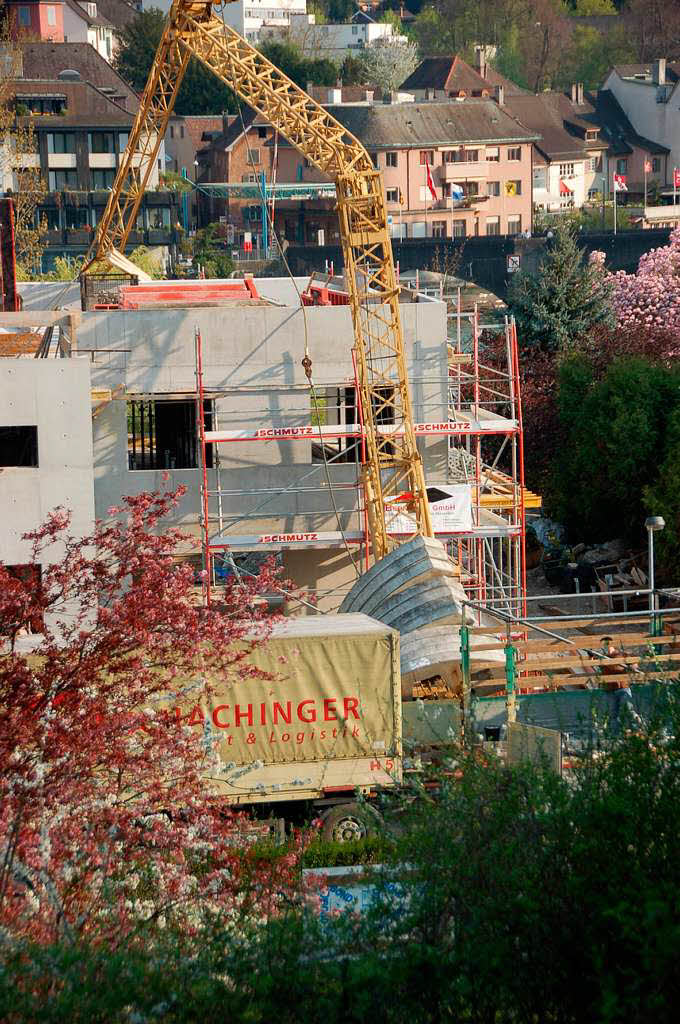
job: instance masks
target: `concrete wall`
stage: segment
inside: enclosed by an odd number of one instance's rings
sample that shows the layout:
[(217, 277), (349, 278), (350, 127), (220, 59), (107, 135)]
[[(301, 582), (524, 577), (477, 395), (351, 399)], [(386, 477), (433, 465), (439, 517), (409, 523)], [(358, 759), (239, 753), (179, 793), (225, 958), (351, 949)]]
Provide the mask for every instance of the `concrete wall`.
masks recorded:
[[(81, 357), (68, 360), (0, 359), (0, 426), (38, 425), (38, 467), (0, 467), (0, 561), (10, 565), (23, 564), (29, 560), (31, 544), (21, 539), (22, 534), (41, 525), (51, 510), (58, 506), (64, 506), (72, 511), (72, 535), (83, 536), (92, 529), (94, 520), (93, 456), (90, 397), (89, 361)], [(62, 549), (56, 544), (48, 553), (46, 562), (59, 558)]]
[[(199, 327), (203, 341), (205, 389), (224, 393), (215, 400), (220, 429), (299, 425), (311, 423), (310, 393), (301, 363), (306, 332), (316, 387), (321, 395), (325, 388), (354, 382), (352, 358), (353, 334), (349, 307), (300, 308), (241, 304), (229, 308), (97, 312), (83, 313), (78, 332), (78, 349), (93, 350), (92, 387), (120, 389), (130, 397), (193, 397), (196, 389), (194, 328)], [(339, 529), (322, 465), (312, 465), (312, 441), (233, 442), (219, 446), (222, 490), (261, 492), (224, 496), (224, 515), (245, 516), (230, 532), (243, 535)], [(200, 470), (129, 470), (126, 401), (118, 399), (106, 405), (93, 421), (96, 511), (101, 516), (125, 494), (184, 485), (187, 490), (174, 520), (197, 538), (199, 534)], [(440, 302), (401, 305), (416, 420), (439, 421), (447, 416), (446, 309)], [(332, 587), (354, 573), (344, 550), (287, 555), (299, 584), (315, 584), (330, 574)], [(430, 483), (446, 481), (447, 438), (420, 440)], [(354, 509), (356, 490), (350, 489), (335, 493), (343, 529), (356, 530), (361, 527)], [(358, 477), (355, 463), (329, 466), (333, 483), (354, 483)], [(209, 489), (217, 488), (217, 473), (210, 470)], [(288, 488), (300, 484), (311, 489), (301, 493)], [(269, 281), (257, 282), (266, 293)], [(258, 518), (249, 518), (259, 504)]]

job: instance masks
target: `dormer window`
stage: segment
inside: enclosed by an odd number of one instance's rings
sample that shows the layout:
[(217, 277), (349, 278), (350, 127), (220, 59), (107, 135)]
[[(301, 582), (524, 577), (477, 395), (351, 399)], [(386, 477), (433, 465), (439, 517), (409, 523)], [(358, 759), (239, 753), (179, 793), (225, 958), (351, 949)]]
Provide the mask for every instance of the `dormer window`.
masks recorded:
[(599, 129), (593, 129), (589, 130), (586, 130), (586, 141), (597, 141), (599, 134)]

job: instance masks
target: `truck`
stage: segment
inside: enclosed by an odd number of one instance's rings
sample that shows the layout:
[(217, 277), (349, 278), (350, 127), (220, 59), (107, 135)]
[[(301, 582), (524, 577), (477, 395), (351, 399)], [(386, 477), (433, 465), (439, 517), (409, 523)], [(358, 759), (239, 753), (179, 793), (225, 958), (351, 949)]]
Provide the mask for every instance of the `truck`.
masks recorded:
[(187, 690), (172, 711), (176, 718), (202, 728), (219, 753), (219, 771), (206, 778), (213, 792), (231, 806), (247, 807), (289, 819), (317, 812), (324, 837), (341, 841), (362, 838), (373, 828), (377, 815), (371, 805), (380, 790), (396, 787), (402, 780), (402, 710), (398, 632), (360, 612), (284, 619), (276, 623), (265, 641), (254, 644), (246, 659), (249, 665), (258, 670), (258, 675), (240, 675), (202, 687), (200, 700), (194, 705)]

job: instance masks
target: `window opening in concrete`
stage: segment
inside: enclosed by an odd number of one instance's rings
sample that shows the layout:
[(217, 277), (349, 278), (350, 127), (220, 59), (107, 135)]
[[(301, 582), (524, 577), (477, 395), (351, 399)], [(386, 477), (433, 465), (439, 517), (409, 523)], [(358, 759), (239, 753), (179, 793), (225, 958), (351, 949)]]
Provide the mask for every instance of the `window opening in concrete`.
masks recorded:
[[(182, 469), (195, 469), (199, 467), (198, 432), (195, 401), (163, 400), (136, 400), (127, 403), (128, 455), (128, 466), (130, 470)], [(204, 404), (205, 430), (211, 430), (213, 421), (213, 402), (207, 399)], [(213, 446), (209, 444), (206, 448), (206, 463), (209, 469), (213, 466)]]
[[(311, 424), (315, 427), (337, 427), (357, 428), (358, 420), (356, 401), (356, 392), (354, 387), (339, 387), (315, 388), (316, 400), (310, 395)], [(328, 438), (324, 437), (323, 442), (319, 439), (311, 443), (311, 460), (313, 464), (326, 461), (349, 463), (360, 461), (361, 453), (361, 439), (350, 437)]]
[(37, 426), (0, 426), (0, 467), (38, 467), (38, 445)]
[[(11, 577), (24, 585), (30, 592), (38, 589), (42, 573), (41, 566), (31, 563), (15, 565), (4, 565), (5, 569)], [(42, 611), (36, 611), (31, 616), (27, 624), (27, 632), (32, 633), (42, 633), (44, 629), (44, 617)], [(19, 599), (17, 603), (17, 621), (21, 621), (18, 617), (22, 614), (19, 603), (23, 604), (23, 599)]]

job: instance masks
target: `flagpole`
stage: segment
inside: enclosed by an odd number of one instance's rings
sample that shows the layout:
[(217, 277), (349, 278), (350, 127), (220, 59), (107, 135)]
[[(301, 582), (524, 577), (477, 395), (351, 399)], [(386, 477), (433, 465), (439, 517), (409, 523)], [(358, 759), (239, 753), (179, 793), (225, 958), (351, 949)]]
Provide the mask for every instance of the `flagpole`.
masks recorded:
[(424, 167), (425, 177), (425, 237), (429, 237), (428, 232), (428, 198), (429, 194), (428, 179), (428, 165), (427, 160)]
[(645, 158), (644, 167), (644, 204), (645, 210), (647, 207), (647, 174), (648, 176), (647, 167), (647, 161)]
[(614, 197), (614, 208), (613, 229), (615, 235), (617, 232), (617, 193), (618, 191), (616, 177), (614, 177), (613, 185)]
[(677, 200), (677, 168), (674, 168), (673, 173), (673, 178), (674, 192), (673, 191), (674, 205), (675, 207)]

